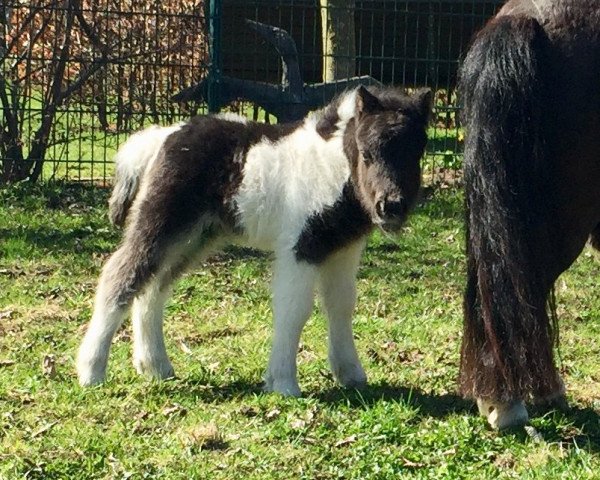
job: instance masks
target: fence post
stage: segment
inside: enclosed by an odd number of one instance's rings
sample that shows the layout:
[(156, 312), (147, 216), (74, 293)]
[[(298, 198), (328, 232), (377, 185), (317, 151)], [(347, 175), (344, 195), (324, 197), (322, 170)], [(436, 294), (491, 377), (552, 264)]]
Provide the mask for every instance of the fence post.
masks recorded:
[(207, 78), (208, 84), (207, 99), (208, 107), (208, 111), (212, 113), (218, 112), (220, 108), (219, 101), (219, 85), (221, 74), (221, 31), (222, 9), (222, 0), (209, 0), (209, 16), (208, 20), (209, 26), (209, 51), (210, 61), (209, 70)]

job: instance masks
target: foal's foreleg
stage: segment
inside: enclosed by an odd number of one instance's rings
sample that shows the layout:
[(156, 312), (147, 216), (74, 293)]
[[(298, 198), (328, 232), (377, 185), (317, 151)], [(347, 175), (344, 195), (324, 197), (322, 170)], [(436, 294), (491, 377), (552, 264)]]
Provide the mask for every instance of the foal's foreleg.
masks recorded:
[(277, 257), (274, 264), (273, 285), (273, 305), (274, 327), (272, 349), (267, 371), (265, 377), (265, 390), (278, 392), (284, 395), (293, 396), (300, 396), (301, 392), (298, 385), (296, 360), (301, 332), (312, 310), (314, 298), (314, 286), (316, 274), (315, 267), (305, 263), (298, 263), (291, 253)]
[(328, 317), (329, 335), (329, 360), (332, 371), (339, 383), (345, 386), (354, 387), (364, 385), (368, 380), (357, 354), (352, 331), (352, 317), (356, 301), (356, 275), (360, 259), (364, 246), (364, 241), (360, 241), (337, 253), (328, 259), (319, 268), (320, 288), (323, 300), (323, 304)]

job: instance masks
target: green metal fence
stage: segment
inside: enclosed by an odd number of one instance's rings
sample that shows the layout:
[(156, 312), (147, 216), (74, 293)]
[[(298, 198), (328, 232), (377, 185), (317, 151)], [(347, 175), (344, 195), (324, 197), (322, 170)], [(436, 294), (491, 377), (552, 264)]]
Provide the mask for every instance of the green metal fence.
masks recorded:
[[(31, 176), (107, 184), (112, 174), (112, 155), (128, 133), (150, 123), (170, 123), (195, 114), (222, 108), (237, 111), (261, 121), (278, 121), (270, 110), (242, 99), (230, 99), (225, 106), (220, 101), (223, 79), (230, 78), (252, 82), (266, 82), (284, 90), (285, 64), (273, 45), (245, 20), (249, 19), (287, 31), (296, 46), (298, 67), (303, 82), (310, 87), (324, 83), (323, 58), (329, 47), (323, 33), (324, 18), (328, 12), (317, 0), (35, 0), (28, 2), (6, 0), (0, 8), (0, 102), (2, 106), (0, 148), (0, 178), (3, 182)], [(328, 9), (349, 9), (352, 24), (345, 54), (347, 77), (360, 77), (411, 88), (429, 86), (436, 91), (428, 154), (424, 161), (426, 174), (434, 177), (459, 166), (463, 138), (457, 116), (456, 75), (459, 60), (473, 34), (494, 14), (502, 2), (496, 0), (444, 1), (408, 0), (330, 0)], [(174, 102), (171, 97), (180, 92), (193, 90), (204, 84), (203, 95), (190, 96), (194, 100)]]

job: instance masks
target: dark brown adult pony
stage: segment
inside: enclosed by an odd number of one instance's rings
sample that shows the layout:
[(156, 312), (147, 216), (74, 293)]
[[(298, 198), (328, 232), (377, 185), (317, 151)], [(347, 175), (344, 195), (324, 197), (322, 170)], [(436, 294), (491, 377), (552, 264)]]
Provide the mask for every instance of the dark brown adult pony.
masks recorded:
[(464, 61), (461, 72), (461, 87), (467, 136), (465, 148), (465, 177), (467, 212), (468, 279), (465, 297), (465, 323), (461, 357), (460, 388), (463, 395), (477, 400), (481, 412), (495, 428), (525, 423), (529, 419), (523, 402), (559, 399), (564, 396), (564, 387), (554, 363), (553, 351), (558, 332), (552, 307), (548, 302), (554, 281), (577, 259), (589, 237), (596, 248), (600, 247), (600, 0), (510, 0), (476, 37)]

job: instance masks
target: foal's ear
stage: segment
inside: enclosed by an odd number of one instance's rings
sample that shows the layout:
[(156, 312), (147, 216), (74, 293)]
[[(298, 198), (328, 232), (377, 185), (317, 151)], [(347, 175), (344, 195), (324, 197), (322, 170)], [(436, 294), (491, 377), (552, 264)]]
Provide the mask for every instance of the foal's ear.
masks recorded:
[(365, 87), (361, 85), (357, 90), (356, 95), (356, 102), (355, 107), (357, 116), (364, 114), (373, 113), (382, 110), (382, 106), (377, 97), (370, 93)]
[(429, 121), (432, 111), (432, 104), (433, 96), (431, 88), (420, 88), (414, 92), (412, 96), (415, 102), (418, 111), (423, 118), (425, 122)]

